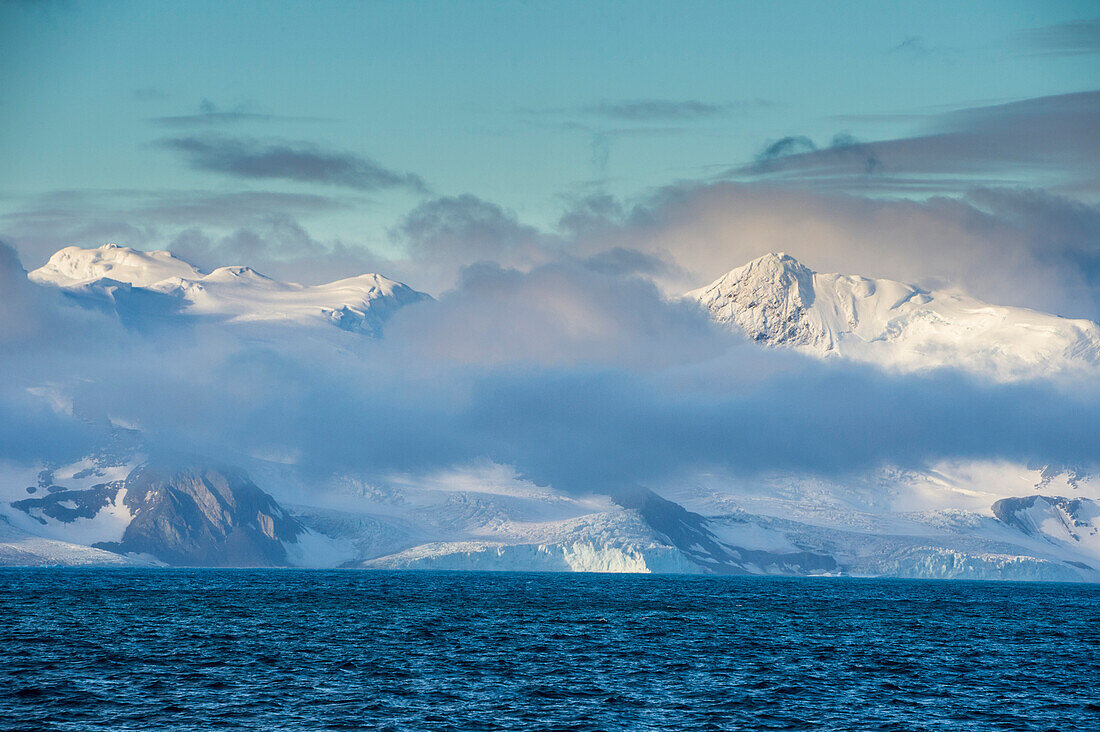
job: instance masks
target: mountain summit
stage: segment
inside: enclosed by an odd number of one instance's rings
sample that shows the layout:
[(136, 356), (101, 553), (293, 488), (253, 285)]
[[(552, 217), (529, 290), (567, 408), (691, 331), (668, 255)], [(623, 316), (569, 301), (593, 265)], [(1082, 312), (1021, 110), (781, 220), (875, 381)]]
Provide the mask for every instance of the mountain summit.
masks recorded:
[(365, 274), (315, 286), (276, 281), (244, 266), (221, 267), (208, 274), (166, 251), (147, 252), (110, 244), (95, 248), (67, 247), (56, 252), (45, 265), (27, 275), (38, 284), (58, 287), (76, 298), (110, 303), (121, 313), (135, 308), (171, 312), (237, 323), (274, 322), (291, 325), (332, 324), (342, 329), (378, 336), (385, 319), (400, 307), (430, 298), (426, 294), (378, 274)]
[(1004, 381), (1067, 372), (1082, 372), (1100, 368), (1100, 326), (1091, 321), (1068, 319), (1024, 308), (991, 305), (954, 291), (929, 291), (902, 282), (851, 275), (817, 273), (786, 253), (769, 253), (725, 274), (707, 286), (687, 293), (684, 297), (698, 301), (716, 321), (742, 331), (752, 339), (770, 345), (790, 346), (819, 356), (852, 358), (907, 372), (946, 366), (966, 369)]

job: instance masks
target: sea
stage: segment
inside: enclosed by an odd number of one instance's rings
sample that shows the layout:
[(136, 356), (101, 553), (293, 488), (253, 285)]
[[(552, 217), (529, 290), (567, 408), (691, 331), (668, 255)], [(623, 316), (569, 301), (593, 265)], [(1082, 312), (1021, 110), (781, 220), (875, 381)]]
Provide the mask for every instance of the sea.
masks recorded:
[(1100, 586), (877, 579), (281, 570), (85, 569), (0, 569), (0, 729), (26, 730), (1100, 730)]

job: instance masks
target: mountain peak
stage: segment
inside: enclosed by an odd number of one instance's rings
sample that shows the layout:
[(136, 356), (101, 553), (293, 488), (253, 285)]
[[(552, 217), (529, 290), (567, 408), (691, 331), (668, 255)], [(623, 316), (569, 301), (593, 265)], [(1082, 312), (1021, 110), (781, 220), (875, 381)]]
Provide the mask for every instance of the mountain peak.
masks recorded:
[(712, 312), (714, 319), (721, 323), (740, 326), (752, 339), (762, 341), (805, 343), (816, 342), (818, 337), (805, 329), (801, 316), (815, 302), (814, 272), (784, 252), (771, 252), (732, 270), (704, 288), (687, 293), (686, 297), (695, 299)]
[(263, 281), (271, 281), (271, 278), (264, 275), (247, 266), (236, 265), (219, 267), (203, 277), (203, 281), (228, 281), (244, 279)]
[(83, 286), (105, 279), (127, 283), (139, 287), (146, 287), (169, 278), (195, 279), (202, 276), (200, 271), (188, 263), (166, 251), (142, 251), (110, 243), (95, 248), (87, 249), (76, 246), (65, 247), (52, 255), (45, 265), (29, 273), (29, 278), (38, 283), (70, 288)]
[(965, 368), (1004, 381), (1060, 370), (1094, 370), (1100, 363), (1100, 327), (1090, 321), (1072, 320), (1020, 308), (989, 305), (956, 292), (930, 292), (903, 282), (852, 275), (816, 273), (786, 253), (773, 251), (732, 270), (709, 285), (684, 295), (706, 307), (715, 321), (741, 331), (754, 340), (771, 345), (795, 346), (817, 355), (839, 355), (907, 371), (949, 366)]
[(727, 291), (732, 288), (757, 290), (761, 288), (789, 290), (796, 287), (795, 297), (813, 303), (813, 278), (816, 272), (785, 252), (769, 252), (729, 271), (707, 286), (690, 292), (687, 296), (697, 299), (704, 298), (709, 291)]
[[(265, 322), (336, 325), (342, 329), (378, 336), (384, 320), (398, 308), (428, 298), (426, 294), (377, 274), (365, 274), (326, 284), (311, 286), (279, 281), (265, 276), (246, 266), (224, 266), (207, 274), (167, 251), (141, 251), (111, 243), (92, 249), (70, 246), (56, 252), (46, 264), (27, 275), (38, 284), (63, 288), (76, 297), (111, 302), (120, 314), (124, 309), (145, 307), (151, 298), (163, 303), (167, 298), (173, 312), (226, 322), (256, 323)], [(120, 298), (134, 301), (122, 304)]]
[(796, 259), (785, 252), (779, 251), (772, 251), (751, 260), (742, 267), (765, 266), (802, 267), (803, 265)]
[(731, 271), (717, 282), (740, 282), (746, 280), (766, 281), (787, 289), (798, 286), (799, 290), (798, 296), (808, 298), (812, 303), (813, 293), (812, 278), (816, 273), (793, 257), (783, 252), (769, 252)]

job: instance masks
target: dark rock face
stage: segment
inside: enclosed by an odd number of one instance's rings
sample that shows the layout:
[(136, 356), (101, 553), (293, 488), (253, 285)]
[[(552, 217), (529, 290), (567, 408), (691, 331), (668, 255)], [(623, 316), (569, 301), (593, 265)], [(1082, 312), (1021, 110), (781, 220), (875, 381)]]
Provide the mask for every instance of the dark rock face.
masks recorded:
[(1093, 503), (1088, 499), (1070, 498), (1055, 496), (1031, 495), (1033, 496), (1007, 498), (996, 501), (991, 507), (996, 518), (1006, 525), (1013, 527), (1029, 535), (1039, 534), (1038, 528), (1020, 514), (1039, 504), (1039, 508), (1047, 510), (1064, 524), (1072, 537), (1078, 539), (1077, 530), (1090, 528), (1089, 524), (1081, 519), (1083, 505)]
[(242, 469), (192, 466), (166, 469), (147, 464), (135, 469), (125, 481), (125, 504), (134, 515), (120, 542), (102, 543), (96, 547), (122, 553), (142, 553), (151, 555), (169, 564), (183, 566), (284, 566), (288, 563), (282, 541), (294, 542), (303, 530), (300, 524), (285, 513), (272, 497), (256, 486)]
[(41, 498), (25, 499), (10, 504), (15, 508), (24, 512), (42, 524), (46, 524), (46, 517), (65, 523), (69, 523), (80, 518), (92, 518), (109, 503), (113, 501), (122, 484), (121, 480), (110, 483), (101, 484), (87, 490), (68, 490), (55, 486), (49, 487), (58, 489)]
[(833, 557), (806, 551), (777, 553), (730, 546), (720, 541), (708, 527), (708, 521), (704, 516), (689, 511), (678, 504), (663, 498), (645, 488), (618, 492), (614, 500), (625, 508), (635, 509), (650, 526), (683, 552), (688, 559), (712, 571), (728, 574), (739, 574), (762, 571), (795, 574), (837, 570), (838, 566)]

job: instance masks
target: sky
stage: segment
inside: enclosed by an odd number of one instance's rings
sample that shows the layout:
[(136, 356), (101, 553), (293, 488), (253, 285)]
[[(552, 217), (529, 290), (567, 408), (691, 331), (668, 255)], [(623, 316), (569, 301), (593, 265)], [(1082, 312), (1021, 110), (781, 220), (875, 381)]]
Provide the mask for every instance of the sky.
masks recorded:
[[(930, 288), (957, 288), (985, 301), (1100, 321), (1100, 13), (1091, 2), (690, 2), (662, 3), (106, 2), (0, 1), (0, 414), (0, 459), (30, 460), (83, 454), (111, 418), (140, 425), (150, 443), (217, 453), (293, 455), (310, 470), (428, 471), (486, 458), (567, 490), (643, 484), (702, 469), (844, 473), (881, 465), (922, 466), (947, 458), (1094, 462), (1100, 451), (1100, 394), (1095, 380), (1044, 379), (1006, 384), (949, 369), (911, 375), (755, 347), (674, 298), (768, 251), (787, 251), (815, 270), (892, 278)], [(24, 276), (65, 245), (166, 249), (204, 269), (240, 263), (281, 279), (315, 284), (374, 270), (436, 297), (397, 314), (382, 339), (350, 343), (335, 355), (294, 343), (256, 344), (207, 327), (132, 329), (103, 311), (83, 309)], [(61, 391), (80, 408), (61, 414), (40, 396)]]
[[(767, 170), (767, 159), (835, 147), (934, 136), (953, 126), (984, 123), (965, 111), (1095, 90), (1099, 81), (1097, 8), (1090, 2), (479, 3), (283, 2), (84, 2), (77, 0), (0, 2), (0, 160), (0, 234), (33, 268), (63, 244), (96, 245), (106, 240), (142, 248), (176, 248), (196, 256), (196, 242), (248, 231), (266, 240), (286, 240), (288, 225), (326, 250), (351, 251), (363, 262), (404, 259), (411, 245), (404, 227), (410, 214), (438, 199), (477, 198), (523, 225), (557, 235), (564, 214), (597, 195), (631, 207), (684, 182), (775, 179), (804, 184), (805, 171)], [(919, 198), (981, 185), (1037, 186), (1097, 203), (1096, 156), (1051, 166), (947, 165), (954, 153), (901, 150), (830, 184), (870, 196)], [(297, 271), (306, 278), (327, 279), (359, 263), (348, 257)], [(426, 274), (412, 285), (437, 292), (453, 282), (454, 273)], [(199, 265), (235, 264), (233, 246), (206, 253)], [(1068, 114), (1090, 114), (1079, 130), (1097, 121), (1095, 97)], [(276, 268), (293, 254), (268, 243)], [(704, 272), (708, 277), (741, 263), (731, 259)], [(398, 267), (396, 274), (416, 280), (416, 267)]]

